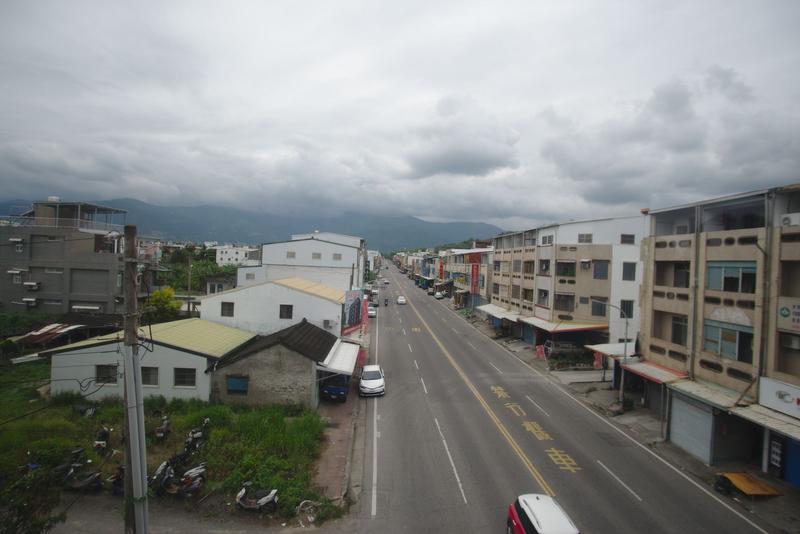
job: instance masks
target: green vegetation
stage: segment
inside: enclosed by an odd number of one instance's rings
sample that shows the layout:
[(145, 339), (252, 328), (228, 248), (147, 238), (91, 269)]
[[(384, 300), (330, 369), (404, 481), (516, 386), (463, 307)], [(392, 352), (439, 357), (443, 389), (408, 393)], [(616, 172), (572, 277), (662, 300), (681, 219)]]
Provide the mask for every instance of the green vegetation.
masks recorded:
[[(233, 406), (178, 399), (168, 402), (162, 397), (148, 397), (145, 402), (149, 474), (161, 462), (182, 448), (187, 432), (208, 417), (211, 421), (210, 439), (201, 452), (208, 463), (209, 480), (201, 493), (215, 492), (229, 502), (245, 481), (252, 480), (256, 486), (278, 489), (280, 500), (278, 514), (285, 517), (293, 515), (294, 509), (302, 500), (311, 499), (322, 503), (317, 521), (340, 514), (341, 510), (312, 489), (313, 464), (319, 452), (325, 424), (317, 414), (297, 406), (276, 405), (261, 407)], [(0, 368), (0, 448), (4, 453), (0, 458), (0, 515), (4, 526), (25, 524), (18, 532), (44, 532), (43, 528), (59, 518), (49, 516), (58, 499), (48, 493), (34, 494), (46, 484), (57, 489), (59, 485), (42, 474), (65, 460), (71, 447), (82, 446), (96, 468), (102, 471), (104, 479), (110, 476), (124, 459), (121, 453), (99, 458), (90, 448), (103, 420), (112, 428), (111, 447), (122, 450), (123, 406), (118, 399), (104, 399), (98, 402), (77, 394), (62, 394), (45, 401), (39, 398), (36, 389), (49, 381), (49, 362), (33, 362)], [(153, 443), (153, 431), (164, 414), (170, 415), (173, 432), (163, 443)], [(31, 460), (45, 467), (29, 476), (19, 469)], [(83, 415), (87, 406), (97, 409), (91, 418)], [(32, 499), (30, 508), (19, 504), (26, 498)]]
[(188, 290), (187, 285), (191, 277), (191, 292), (196, 294), (205, 292), (206, 280), (209, 276), (219, 274), (236, 275), (237, 268), (234, 264), (221, 267), (216, 264), (215, 257), (215, 251), (204, 248), (188, 247), (176, 250), (162, 262), (162, 266), (170, 270), (160, 275), (161, 284), (170, 286), (178, 291), (184, 292)]
[(0, 313), (0, 338), (11, 336), (24, 334), (34, 329), (39, 326), (55, 321), (57, 317), (46, 313), (33, 311), (9, 313)]
[(175, 291), (170, 287), (166, 287), (152, 293), (145, 303), (145, 310), (143, 318), (143, 323), (156, 323), (172, 321), (178, 318), (180, 314), (181, 302), (175, 299)]

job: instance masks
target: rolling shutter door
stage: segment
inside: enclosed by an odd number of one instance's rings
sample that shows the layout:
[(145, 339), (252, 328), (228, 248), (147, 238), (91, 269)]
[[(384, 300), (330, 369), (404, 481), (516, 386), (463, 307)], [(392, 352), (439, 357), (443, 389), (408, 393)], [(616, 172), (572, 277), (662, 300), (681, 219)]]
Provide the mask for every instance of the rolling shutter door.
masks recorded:
[(711, 464), (711, 440), (713, 425), (713, 417), (711, 408), (677, 393), (673, 391), (670, 418), (670, 438), (672, 442), (707, 464)]

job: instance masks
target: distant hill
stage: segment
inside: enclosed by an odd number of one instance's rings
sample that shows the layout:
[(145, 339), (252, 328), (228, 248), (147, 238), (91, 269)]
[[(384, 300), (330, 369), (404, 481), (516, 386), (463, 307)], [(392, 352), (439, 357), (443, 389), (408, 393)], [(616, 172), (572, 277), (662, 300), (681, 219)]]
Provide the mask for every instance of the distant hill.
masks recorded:
[[(380, 216), (356, 213), (345, 213), (336, 217), (287, 217), (216, 206), (196, 206), (192, 207), (158, 206), (133, 199), (116, 199), (91, 202), (127, 210), (126, 223), (137, 225), (138, 234), (176, 240), (235, 242), (254, 244), (288, 239), (291, 234), (312, 232), (316, 230), (354, 235), (366, 238), (368, 248), (386, 252), (405, 248), (432, 247), (442, 243), (458, 242), (471, 237), (486, 238), (502, 232), (500, 228), (490, 224), (470, 222), (437, 223), (427, 222), (411, 216)], [(30, 205), (30, 201), (13, 200), (0, 203), (0, 215), (17, 214), (20, 206)]]

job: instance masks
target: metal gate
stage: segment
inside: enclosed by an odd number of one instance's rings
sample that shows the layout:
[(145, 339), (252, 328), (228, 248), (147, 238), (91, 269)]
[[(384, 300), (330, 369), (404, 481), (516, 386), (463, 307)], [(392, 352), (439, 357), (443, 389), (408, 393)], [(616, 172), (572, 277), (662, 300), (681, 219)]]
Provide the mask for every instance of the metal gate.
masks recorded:
[(712, 408), (673, 391), (670, 414), (670, 441), (709, 465), (711, 464), (711, 440), (713, 428), (713, 419)]

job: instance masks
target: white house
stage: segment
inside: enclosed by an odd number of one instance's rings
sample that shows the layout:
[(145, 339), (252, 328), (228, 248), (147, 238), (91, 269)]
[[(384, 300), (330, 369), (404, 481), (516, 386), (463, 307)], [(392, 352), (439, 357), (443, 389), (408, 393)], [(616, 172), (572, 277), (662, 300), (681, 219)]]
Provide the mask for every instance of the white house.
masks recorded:
[(346, 293), (342, 290), (297, 277), (278, 280), (267, 281), (201, 297), (201, 319), (264, 335), (268, 335), (282, 330), (305, 319), (310, 323), (331, 333), (338, 336), (342, 326), (342, 316)]
[[(253, 340), (257, 334), (194, 318), (153, 325), (139, 330), (140, 341), (139, 355), (142, 372), (142, 388), (145, 396), (163, 395), (168, 401), (176, 398), (209, 400), (211, 389), (211, 376), (204, 371), (216, 360), (236, 352)], [(85, 395), (93, 392), (90, 398), (122, 397), (124, 390), (123, 357), (123, 332), (117, 332), (40, 352), (40, 356), (51, 357), (51, 393), (74, 392)]]
[[(292, 236), (293, 240), (263, 244), (261, 250), (261, 265), (253, 267), (241, 267), (237, 273), (237, 288), (291, 277), (297, 277), (345, 291), (361, 288), (364, 277), (366, 254), (362, 239), (350, 236), (342, 236), (338, 234), (317, 233), (301, 236)], [(330, 241), (322, 237), (334, 236), (338, 241)]]
[(251, 254), (257, 251), (258, 248), (237, 246), (225, 245), (215, 247), (216, 253), (216, 262), (218, 266), (232, 265), (255, 266), (259, 264), (258, 260), (250, 259)]

